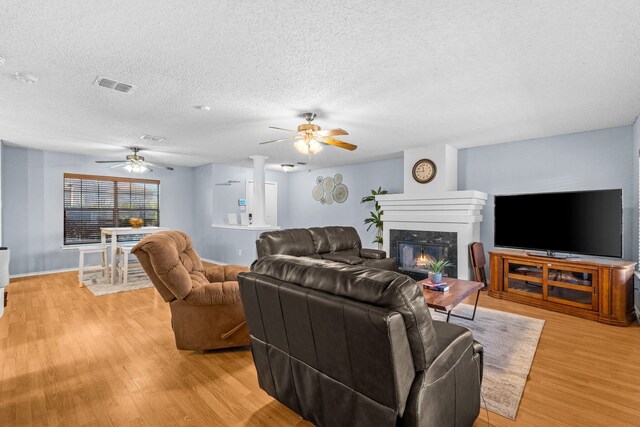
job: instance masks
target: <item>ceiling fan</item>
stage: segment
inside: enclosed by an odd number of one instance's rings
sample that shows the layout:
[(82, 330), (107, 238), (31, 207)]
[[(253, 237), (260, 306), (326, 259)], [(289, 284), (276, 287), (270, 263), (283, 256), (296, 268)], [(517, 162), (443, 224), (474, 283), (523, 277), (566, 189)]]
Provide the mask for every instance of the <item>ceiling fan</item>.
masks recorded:
[(295, 133), (295, 135), (287, 138), (268, 141), (260, 143), (261, 145), (276, 142), (293, 141), (295, 149), (304, 154), (315, 154), (322, 150), (327, 145), (335, 146), (341, 148), (351, 151), (355, 150), (358, 146), (332, 138), (333, 136), (342, 135), (348, 135), (348, 132), (342, 129), (321, 130), (320, 126), (311, 123), (316, 117), (315, 113), (308, 112), (301, 115), (308, 122), (298, 126), (297, 131), (270, 126), (271, 129), (282, 130)]
[(97, 160), (96, 163), (119, 163), (108, 168), (117, 168), (122, 167), (129, 172), (134, 173), (140, 173), (151, 172), (154, 170), (150, 167), (159, 167), (174, 171), (173, 167), (146, 162), (143, 156), (137, 155), (142, 149), (138, 147), (129, 147), (133, 151), (133, 155), (127, 155), (124, 160)]

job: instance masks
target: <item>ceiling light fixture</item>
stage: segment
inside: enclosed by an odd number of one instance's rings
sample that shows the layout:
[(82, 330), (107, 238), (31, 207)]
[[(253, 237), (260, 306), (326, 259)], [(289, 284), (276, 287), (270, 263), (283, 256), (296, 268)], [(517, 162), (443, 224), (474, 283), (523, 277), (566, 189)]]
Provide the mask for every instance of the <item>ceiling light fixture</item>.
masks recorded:
[(124, 166), (125, 170), (131, 173), (143, 173), (148, 172), (151, 170), (149, 168), (142, 164), (138, 163), (131, 163)]
[(30, 73), (24, 72), (17, 72), (13, 75), (17, 80), (22, 82), (28, 84), (36, 83), (39, 79), (38, 77)]
[(194, 108), (197, 109), (205, 111), (209, 111), (211, 108), (210, 106), (204, 105), (195, 105)]
[(289, 172), (293, 171), (294, 167), (296, 167), (292, 164), (281, 164), (281, 166), (284, 171), (285, 172), (289, 173)]
[(305, 138), (297, 141), (293, 144), (296, 150), (303, 154), (307, 155), (311, 154), (315, 154), (321, 151), (324, 147), (315, 139), (309, 135), (305, 135)]

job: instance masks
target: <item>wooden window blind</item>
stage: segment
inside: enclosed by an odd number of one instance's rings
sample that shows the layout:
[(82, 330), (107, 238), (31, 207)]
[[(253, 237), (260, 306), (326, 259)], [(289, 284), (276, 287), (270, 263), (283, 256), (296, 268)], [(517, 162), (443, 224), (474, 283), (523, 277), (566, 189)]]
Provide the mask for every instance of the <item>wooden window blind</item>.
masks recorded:
[(100, 242), (100, 227), (129, 227), (129, 218), (135, 217), (144, 219), (144, 226), (160, 226), (159, 197), (160, 181), (155, 180), (72, 174), (64, 174), (64, 245), (94, 243)]

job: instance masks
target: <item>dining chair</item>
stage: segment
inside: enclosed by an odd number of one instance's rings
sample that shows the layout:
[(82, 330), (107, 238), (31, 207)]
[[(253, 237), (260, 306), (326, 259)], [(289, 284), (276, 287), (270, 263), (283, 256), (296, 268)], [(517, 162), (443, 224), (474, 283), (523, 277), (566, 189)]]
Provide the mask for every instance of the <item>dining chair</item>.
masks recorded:
[(482, 242), (474, 242), (469, 245), (469, 255), (470, 257), (474, 280), (478, 282), (482, 282), (486, 287), (488, 286), (485, 269), (486, 264), (486, 260), (484, 251), (484, 247)]

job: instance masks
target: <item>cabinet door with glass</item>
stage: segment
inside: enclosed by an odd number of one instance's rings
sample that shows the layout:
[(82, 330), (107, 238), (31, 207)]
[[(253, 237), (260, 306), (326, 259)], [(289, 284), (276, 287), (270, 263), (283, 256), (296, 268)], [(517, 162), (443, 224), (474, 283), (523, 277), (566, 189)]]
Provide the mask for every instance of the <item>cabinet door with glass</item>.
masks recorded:
[(548, 268), (546, 286), (546, 300), (553, 302), (596, 311), (598, 310), (598, 271), (595, 269), (576, 267), (568, 267), (549, 264)]
[(537, 263), (506, 259), (504, 262), (504, 291), (507, 292), (524, 296), (542, 299), (543, 297), (544, 268), (542, 264)]

